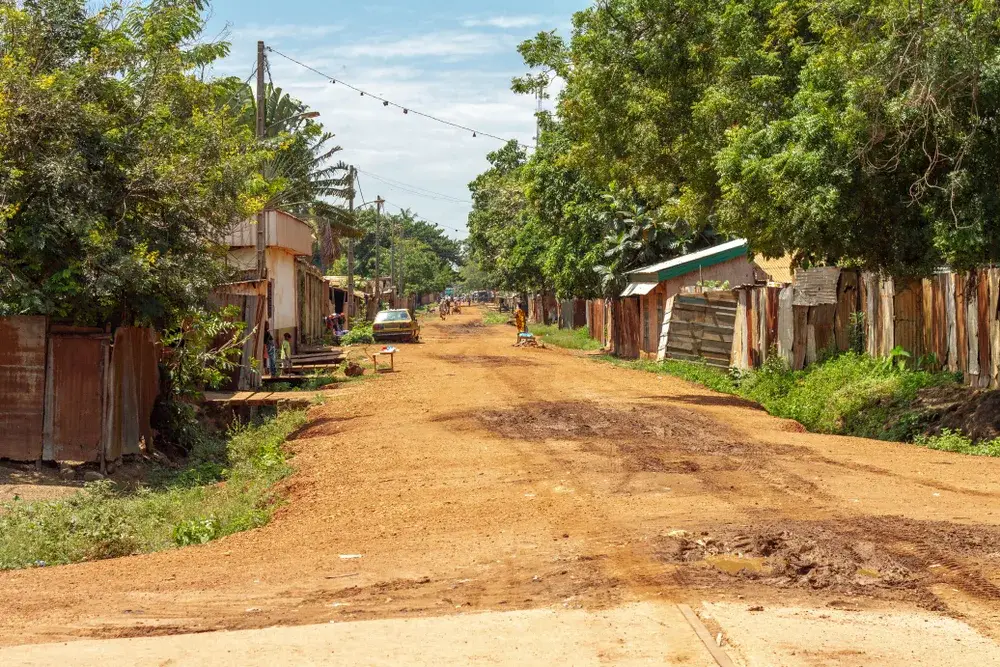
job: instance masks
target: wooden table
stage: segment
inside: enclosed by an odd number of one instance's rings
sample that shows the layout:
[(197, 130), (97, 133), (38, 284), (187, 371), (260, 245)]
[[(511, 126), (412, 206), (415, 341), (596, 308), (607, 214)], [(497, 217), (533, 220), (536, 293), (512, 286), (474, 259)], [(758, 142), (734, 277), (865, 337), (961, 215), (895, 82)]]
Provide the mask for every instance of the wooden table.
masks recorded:
[(375, 372), (379, 371), (377, 358), (380, 356), (388, 355), (390, 359), (390, 371), (394, 371), (394, 355), (396, 350), (395, 349), (391, 351), (380, 351), (372, 354), (373, 363)]

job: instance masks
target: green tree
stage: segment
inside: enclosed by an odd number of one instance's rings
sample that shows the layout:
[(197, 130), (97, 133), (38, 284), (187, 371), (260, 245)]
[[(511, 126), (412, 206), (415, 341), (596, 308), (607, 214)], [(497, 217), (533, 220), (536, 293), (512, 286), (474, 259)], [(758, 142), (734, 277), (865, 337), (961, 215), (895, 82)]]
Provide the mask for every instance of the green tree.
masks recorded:
[(224, 278), (224, 249), (218, 243), (233, 222), (251, 216), (273, 193), (257, 174), (266, 154), (228, 108), (232, 87), (200, 77), (205, 67), (227, 52), (227, 45), (201, 41), (204, 4), (197, 0), (151, 0), (142, 4), (112, 4), (89, 13), (83, 0), (32, 0), (24, 3), (0, 2), (0, 314), (45, 314), (81, 323), (134, 322), (162, 325), (203, 302), (211, 287)]

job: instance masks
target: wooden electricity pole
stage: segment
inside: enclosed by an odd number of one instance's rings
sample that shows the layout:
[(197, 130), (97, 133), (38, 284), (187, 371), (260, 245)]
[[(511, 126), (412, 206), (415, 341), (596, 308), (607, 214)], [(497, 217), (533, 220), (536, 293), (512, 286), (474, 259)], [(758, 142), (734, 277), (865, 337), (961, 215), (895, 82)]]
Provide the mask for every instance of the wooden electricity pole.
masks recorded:
[(392, 307), (398, 307), (398, 291), (396, 253), (396, 239), (397, 233), (395, 217), (389, 219), (390, 249), (390, 282), (392, 289)]
[(380, 249), (380, 231), (383, 208), (385, 201), (379, 195), (376, 200), (377, 213), (376, 218), (375, 247), (374, 286), (373, 290), (378, 310), (381, 306), (381, 287), (379, 259)]
[[(266, 134), (265, 97), (265, 45), (263, 41), (258, 41), (257, 48), (256, 97), (256, 136), (258, 140), (263, 140)], [(266, 253), (266, 211), (261, 211), (257, 216), (256, 253), (256, 269), (258, 281), (267, 279)]]
[[(352, 236), (348, 241), (348, 248), (347, 252), (348, 272), (347, 293), (348, 303), (345, 311), (348, 317), (348, 329), (350, 319), (355, 317), (354, 306), (354, 246), (355, 240)], [(353, 165), (349, 169), (350, 187), (349, 209), (352, 225), (354, 222), (355, 180), (355, 169)]]

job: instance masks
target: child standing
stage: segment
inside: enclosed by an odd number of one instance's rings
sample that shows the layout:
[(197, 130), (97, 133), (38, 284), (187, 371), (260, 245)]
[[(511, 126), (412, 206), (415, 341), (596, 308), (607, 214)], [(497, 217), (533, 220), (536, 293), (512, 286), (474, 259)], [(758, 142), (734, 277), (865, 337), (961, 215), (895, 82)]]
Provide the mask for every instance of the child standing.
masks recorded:
[(292, 338), (290, 333), (284, 333), (280, 351), (281, 367), (283, 373), (291, 371), (292, 365), (292, 357), (291, 340)]

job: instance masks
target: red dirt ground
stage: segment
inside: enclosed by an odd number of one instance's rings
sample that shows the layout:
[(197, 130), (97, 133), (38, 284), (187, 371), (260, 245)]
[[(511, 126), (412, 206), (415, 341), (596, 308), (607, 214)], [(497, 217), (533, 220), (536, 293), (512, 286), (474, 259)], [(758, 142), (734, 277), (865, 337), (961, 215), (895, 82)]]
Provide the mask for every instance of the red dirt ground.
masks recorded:
[(73, 566), (0, 573), (0, 643), (7, 645), (82, 638), (136, 636), (378, 618), (554, 606), (593, 608), (651, 599), (691, 602), (706, 600), (860, 608), (916, 608), (957, 616), (996, 639), (1000, 631), (1000, 461), (967, 457), (883, 442), (808, 434), (745, 403), (669, 377), (623, 370), (559, 350), (513, 348), (513, 328), (479, 326), (481, 315), (469, 308), (461, 315), (424, 324), (424, 343), (400, 346), (395, 373), (328, 391), (325, 405), (313, 408), (308, 427), (291, 444), (297, 471), (284, 486), (287, 502), (269, 526), (199, 547)]

